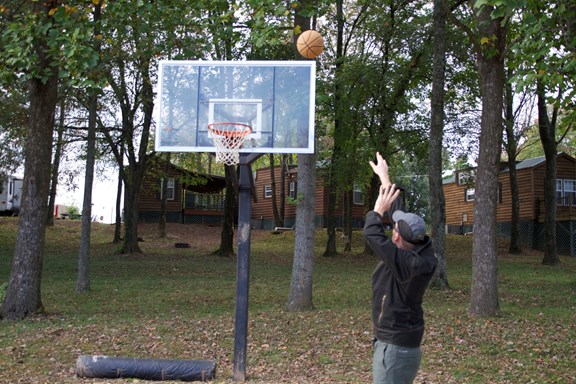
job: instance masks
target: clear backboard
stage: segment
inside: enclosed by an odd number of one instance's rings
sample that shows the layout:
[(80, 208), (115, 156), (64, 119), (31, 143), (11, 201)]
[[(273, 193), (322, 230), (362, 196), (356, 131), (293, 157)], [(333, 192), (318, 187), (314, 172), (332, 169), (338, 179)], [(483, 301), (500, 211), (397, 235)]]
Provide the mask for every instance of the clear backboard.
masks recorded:
[(315, 67), (315, 61), (161, 61), (159, 67), (158, 100), (158, 118), (155, 136), (155, 149), (159, 151), (182, 152), (215, 152), (212, 134), (208, 129), (210, 123), (238, 123), (250, 126), (252, 130), (240, 149), (240, 153), (314, 153)]

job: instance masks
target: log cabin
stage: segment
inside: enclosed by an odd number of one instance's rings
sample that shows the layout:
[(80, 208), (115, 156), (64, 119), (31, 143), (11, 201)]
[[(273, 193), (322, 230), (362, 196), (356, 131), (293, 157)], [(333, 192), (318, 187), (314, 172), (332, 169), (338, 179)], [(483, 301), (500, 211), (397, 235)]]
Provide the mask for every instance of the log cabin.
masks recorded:
[[(212, 225), (218, 225), (222, 222), (224, 205), (224, 191), (226, 184), (225, 178), (221, 176), (207, 175), (189, 171), (169, 163), (167, 171), (167, 197), (166, 222), (190, 223)], [(155, 223), (159, 222), (162, 198), (162, 189), (164, 181), (165, 165), (155, 161), (150, 164), (143, 181), (139, 198), (139, 222)]]
[[(544, 221), (546, 214), (544, 207), (544, 180), (546, 172), (546, 159), (542, 156), (521, 161), (516, 164), (519, 194), (520, 214), (520, 245), (540, 250), (544, 245)], [(567, 154), (560, 152), (557, 156), (556, 192), (556, 226), (558, 253), (575, 256), (576, 240), (576, 160)], [(454, 175), (444, 180), (443, 187), (445, 198), (447, 233), (460, 234), (472, 234), (475, 219), (474, 214), (475, 191), (474, 184), (474, 169), (458, 170)], [(497, 206), (497, 232), (499, 236), (509, 238), (512, 212), (509, 173), (509, 166), (503, 163), (499, 176)]]
[[(272, 172), (270, 167), (258, 169), (254, 174), (256, 200), (252, 205), (252, 218), (254, 227), (264, 229), (272, 229), (276, 227), (273, 210), (273, 192), (275, 192), (278, 209), (280, 209), (280, 205), (282, 190), (282, 167), (278, 166), (273, 168), (274, 174), (274, 184), (272, 180)], [(293, 228), (296, 217), (296, 200), (298, 196), (297, 167), (289, 164), (285, 171), (284, 184), (284, 228)], [(315, 197), (315, 224), (317, 228), (323, 228), (327, 226), (328, 208), (328, 188), (320, 176), (316, 180)], [(352, 199), (351, 218), (353, 228), (362, 228), (364, 224), (364, 218), (366, 214), (365, 197), (360, 188), (355, 188), (350, 198)], [(345, 203), (344, 196), (339, 196), (336, 204), (335, 221), (337, 227), (344, 227), (344, 209)]]
[[(218, 225), (223, 221), (225, 178), (220, 176), (206, 175), (190, 172), (170, 163), (168, 170), (167, 198), (167, 222), (173, 222)], [(277, 227), (273, 211), (273, 191), (275, 192), (278, 210), (280, 210), (282, 167), (274, 167), (274, 183), (272, 183), (272, 173), (269, 167), (254, 170), (254, 197), (251, 209), (252, 227), (256, 229), (273, 229)], [(155, 223), (159, 222), (164, 165), (157, 163), (152, 163), (143, 180), (139, 203), (139, 222)], [(295, 226), (296, 212), (296, 200), (298, 196), (297, 167), (293, 165), (286, 167), (284, 181), (284, 217), (283, 228), (291, 229)], [(329, 189), (319, 177), (316, 184), (315, 226), (319, 228), (327, 227)], [(367, 210), (365, 195), (360, 188), (356, 188), (349, 197), (352, 201), (351, 216), (352, 228), (362, 228)], [(337, 227), (344, 227), (344, 216), (345, 196), (339, 195), (336, 206), (335, 223)]]

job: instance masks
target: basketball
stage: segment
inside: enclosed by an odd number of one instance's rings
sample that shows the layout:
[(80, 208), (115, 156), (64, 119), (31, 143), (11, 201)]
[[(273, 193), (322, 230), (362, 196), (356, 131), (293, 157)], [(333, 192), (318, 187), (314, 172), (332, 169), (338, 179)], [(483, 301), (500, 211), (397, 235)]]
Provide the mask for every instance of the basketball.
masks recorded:
[(324, 48), (324, 43), (323, 38), (321, 34), (314, 30), (307, 30), (300, 34), (297, 40), (297, 48), (299, 53), (304, 57), (308, 59), (316, 58), (318, 56), (323, 52)]

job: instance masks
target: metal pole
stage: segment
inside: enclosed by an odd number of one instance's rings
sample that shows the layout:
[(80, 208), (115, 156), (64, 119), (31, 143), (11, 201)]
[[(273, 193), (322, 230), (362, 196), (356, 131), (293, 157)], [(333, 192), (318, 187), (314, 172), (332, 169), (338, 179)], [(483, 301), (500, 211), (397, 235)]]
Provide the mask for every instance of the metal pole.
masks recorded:
[(239, 204), (238, 223), (238, 248), (237, 263), (236, 286), (236, 304), (235, 325), (234, 348), (233, 381), (246, 381), (246, 363), (248, 316), (249, 279), (250, 265), (250, 244), (251, 198), (250, 167), (246, 160), (246, 156), (241, 153), (240, 166), (240, 177), (238, 189), (238, 200)]

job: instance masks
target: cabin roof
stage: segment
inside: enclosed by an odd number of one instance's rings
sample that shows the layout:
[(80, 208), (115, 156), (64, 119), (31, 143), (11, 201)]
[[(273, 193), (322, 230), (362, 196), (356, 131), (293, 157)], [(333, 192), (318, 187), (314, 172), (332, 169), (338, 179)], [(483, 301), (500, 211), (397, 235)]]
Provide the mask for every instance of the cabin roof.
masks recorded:
[[(544, 164), (546, 160), (545, 156), (533, 157), (535, 158), (526, 159), (521, 161), (516, 164), (516, 170), (529, 169)], [(450, 184), (456, 181), (454, 174), (450, 176), (443, 179), (443, 184)], [(559, 152), (557, 157), (564, 157), (572, 161), (572, 162), (576, 162), (576, 159), (567, 154), (563, 152)], [(502, 169), (502, 172), (506, 172), (509, 170), (509, 166)]]

